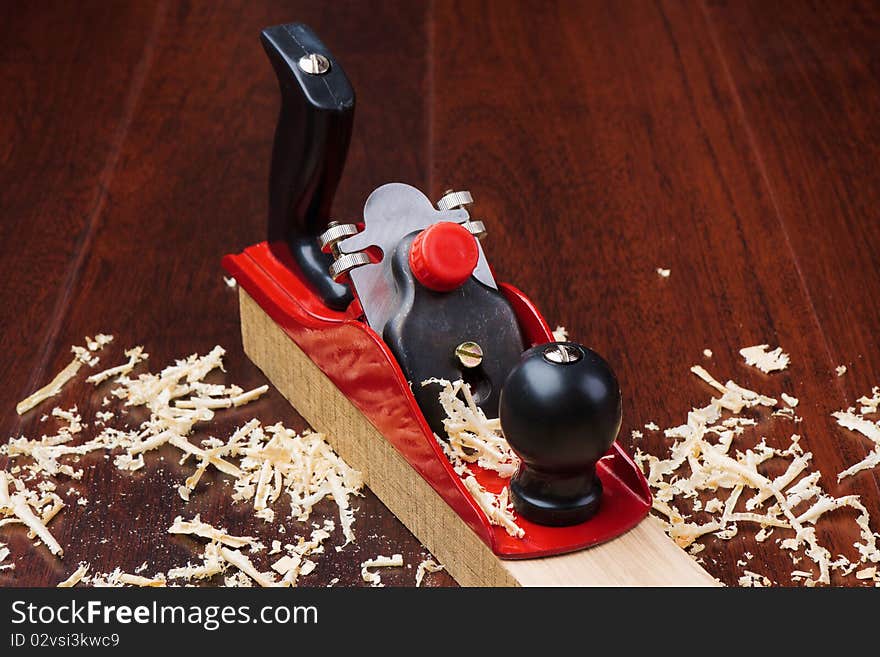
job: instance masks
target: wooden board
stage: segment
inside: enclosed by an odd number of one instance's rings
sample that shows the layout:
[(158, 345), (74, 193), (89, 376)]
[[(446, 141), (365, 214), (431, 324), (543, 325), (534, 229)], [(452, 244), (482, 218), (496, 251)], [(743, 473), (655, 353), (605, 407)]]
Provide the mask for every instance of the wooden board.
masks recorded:
[(243, 346), (247, 355), (312, 426), (323, 433), (341, 456), (363, 473), (365, 482), (383, 502), (445, 566), (460, 584), (468, 586), (588, 586), (592, 585), (653, 586), (708, 586), (716, 582), (666, 536), (659, 521), (650, 517), (622, 536), (594, 548), (556, 557), (515, 561), (499, 559), (456, 514), (247, 293), (241, 288), (239, 294)]

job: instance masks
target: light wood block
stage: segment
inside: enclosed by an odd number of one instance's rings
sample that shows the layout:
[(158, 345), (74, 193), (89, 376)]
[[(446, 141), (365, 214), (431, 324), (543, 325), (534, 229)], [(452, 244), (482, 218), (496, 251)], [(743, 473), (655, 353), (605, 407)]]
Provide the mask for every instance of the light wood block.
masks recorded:
[(497, 557), (429, 485), (243, 289), (239, 288), (243, 346), (246, 353), (313, 428), (325, 434), (331, 445), (348, 463), (362, 472), (367, 485), (445, 566), (449, 573), (463, 586), (712, 586), (718, 583), (666, 536), (659, 521), (649, 517), (632, 530), (612, 541), (589, 549), (561, 556), (524, 560), (504, 560)]

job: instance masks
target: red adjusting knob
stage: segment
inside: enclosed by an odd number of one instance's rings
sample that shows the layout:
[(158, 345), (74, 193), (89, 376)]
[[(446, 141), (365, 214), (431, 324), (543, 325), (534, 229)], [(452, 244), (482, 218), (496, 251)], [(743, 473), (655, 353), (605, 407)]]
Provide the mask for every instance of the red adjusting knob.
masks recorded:
[(434, 291), (445, 292), (458, 288), (471, 276), (477, 264), (479, 253), (475, 237), (462, 226), (451, 222), (440, 222), (430, 226), (417, 235), (412, 244), (409, 257), (409, 264), (416, 279), (424, 286)]

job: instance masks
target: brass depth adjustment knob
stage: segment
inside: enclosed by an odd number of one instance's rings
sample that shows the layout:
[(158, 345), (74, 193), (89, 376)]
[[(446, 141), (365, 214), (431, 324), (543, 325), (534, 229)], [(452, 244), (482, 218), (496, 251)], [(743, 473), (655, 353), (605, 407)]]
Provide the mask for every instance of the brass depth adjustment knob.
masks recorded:
[(509, 484), (514, 509), (524, 518), (541, 525), (566, 526), (586, 521), (596, 513), (601, 502), (602, 486), (596, 472), (596, 463), (610, 448), (617, 436), (621, 422), (621, 394), (617, 380), (609, 365), (596, 353), (576, 343), (558, 342), (536, 346), (528, 350), (507, 377), (500, 394), (499, 415), (504, 436), (523, 462)]

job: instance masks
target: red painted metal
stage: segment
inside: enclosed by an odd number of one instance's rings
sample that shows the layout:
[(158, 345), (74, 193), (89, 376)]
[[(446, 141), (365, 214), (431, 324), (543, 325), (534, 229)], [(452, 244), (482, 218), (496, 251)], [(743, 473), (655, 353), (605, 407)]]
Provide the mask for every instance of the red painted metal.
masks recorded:
[[(525, 532), (524, 539), (511, 538), (502, 528), (490, 525), (485, 515), (451, 467), (423, 417), (398, 364), (380, 337), (362, 319), (359, 304), (355, 301), (344, 313), (328, 309), (296, 274), (296, 265), (280, 251), (264, 242), (223, 258), (223, 266), (267, 313), (414, 468), (499, 557), (512, 559), (531, 558), (575, 551), (607, 541), (631, 529), (648, 514), (652, 499), (644, 476), (616, 442), (596, 468), (604, 489), (601, 509), (590, 521), (572, 527), (546, 527), (518, 519)], [(532, 302), (516, 288), (501, 283), (500, 288), (514, 308), (526, 339), (533, 345), (552, 341), (551, 330)], [(478, 481), (489, 491), (499, 493), (507, 482), (492, 473), (470, 465)]]

